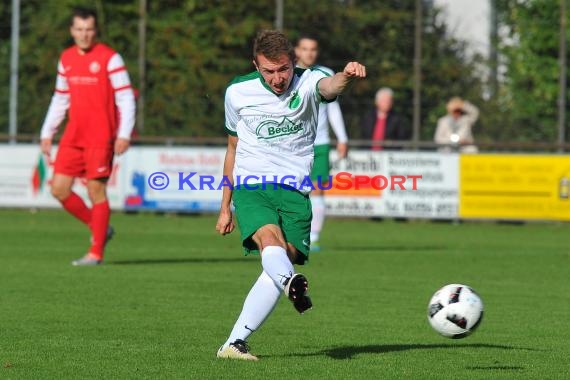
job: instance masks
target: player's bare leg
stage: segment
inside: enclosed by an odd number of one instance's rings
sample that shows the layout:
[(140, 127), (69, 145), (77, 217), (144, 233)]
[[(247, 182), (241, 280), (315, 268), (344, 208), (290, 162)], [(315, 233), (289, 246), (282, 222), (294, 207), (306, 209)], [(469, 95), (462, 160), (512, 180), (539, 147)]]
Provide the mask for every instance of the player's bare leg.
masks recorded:
[(91, 221), (92, 243), (88, 253), (82, 258), (71, 263), (76, 266), (97, 265), (103, 261), (104, 250), (107, 240), (110, 238), (109, 233), (111, 231), (109, 227), (110, 211), (109, 203), (106, 194), (107, 179), (89, 179), (87, 185), (88, 195), (92, 204), (92, 216)]
[(297, 305), (302, 298), (311, 301), (306, 295), (307, 280), (303, 275), (294, 273), (293, 263), (296, 259), (297, 251), (290, 243), (286, 243), (279, 226), (270, 224), (262, 227), (252, 237), (261, 252), (263, 271), (251, 289), (246, 299), (241, 313), (226, 343), (219, 349), (217, 356), (221, 358), (229, 358), (245, 360), (258, 360), (250, 353), (246, 340), (252, 333), (258, 329), (274, 309), (282, 293), (286, 294), (293, 302), (298, 310)]

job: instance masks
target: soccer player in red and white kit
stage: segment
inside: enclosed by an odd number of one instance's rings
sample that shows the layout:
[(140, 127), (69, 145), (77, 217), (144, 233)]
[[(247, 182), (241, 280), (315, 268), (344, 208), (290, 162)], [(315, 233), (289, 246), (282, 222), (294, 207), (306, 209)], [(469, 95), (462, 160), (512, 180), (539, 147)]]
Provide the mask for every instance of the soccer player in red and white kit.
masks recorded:
[[(129, 77), (123, 60), (119, 54), (106, 45), (97, 41), (97, 12), (87, 9), (75, 8), (72, 15), (70, 30), (74, 45), (63, 51), (58, 63), (56, 87), (41, 133), (41, 149), (44, 154), (50, 155), (53, 136), (68, 111), (68, 122), (61, 139), (55, 161), (51, 189), (52, 195), (59, 200), (66, 210), (90, 228), (91, 234), (91, 246), (86, 255), (71, 264), (78, 266), (95, 265), (102, 263), (106, 242), (112, 235), (112, 229), (109, 225), (110, 210), (106, 192), (107, 181), (111, 173), (114, 154), (120, 155), (128, 150), (135, 119), (135, 100)], [(92, 207), (88, 207), (84, 202), (72, 189), (75, 177), (84, 177), (87, 181), (87, 188)]]

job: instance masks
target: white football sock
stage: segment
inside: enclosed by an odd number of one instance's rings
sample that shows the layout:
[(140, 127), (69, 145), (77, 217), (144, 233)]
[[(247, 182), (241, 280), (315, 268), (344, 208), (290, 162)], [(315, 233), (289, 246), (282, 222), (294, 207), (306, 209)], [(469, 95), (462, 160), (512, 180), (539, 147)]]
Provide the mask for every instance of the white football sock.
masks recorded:
[(279, 299), (282, 291), (274, 282), (264, 270), (251, 289), (245, 300), (241, 313), (232, 330), (228, 339), (224, 345), (224, 348), (238, 339), (245, 340), (256, 330), (262, 325), (265, 320), (273, 310)]
[(294, 274), (294, 267), (288, 257), (285, 249), (278, 246), (266, 246), (261, 253), (261, 258), (263, 269), (281, 290), (284, 290), (286, 281)]
[(320, 232), (321, 232), (324, 223), (326, 211), (326, 205), (324, 200), (324, 196), (311, 196), (312, 212), (313, 215), (311, 225), (311, 242), (318, 241)]
[(311, 232), (310, 235), (310, 242), (313, 243), (318, 242), (319, 238), (319, 234), (314, 232)]

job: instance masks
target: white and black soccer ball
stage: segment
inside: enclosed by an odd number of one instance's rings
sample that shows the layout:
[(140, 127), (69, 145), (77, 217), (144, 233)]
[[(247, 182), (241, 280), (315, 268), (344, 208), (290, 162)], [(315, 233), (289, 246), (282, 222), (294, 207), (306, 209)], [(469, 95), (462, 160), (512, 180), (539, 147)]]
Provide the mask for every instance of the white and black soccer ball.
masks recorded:
[(483, 303), (480, 297), (473, 289), (466, 285), (458, 284), (449, 284), (438, 290), (432, 297), (429, 303), (427, 314), (428, 320), (433, 329), (443, 336), (455, 339), (463, 338), (474, 332), (481, 323), (483, 316)]

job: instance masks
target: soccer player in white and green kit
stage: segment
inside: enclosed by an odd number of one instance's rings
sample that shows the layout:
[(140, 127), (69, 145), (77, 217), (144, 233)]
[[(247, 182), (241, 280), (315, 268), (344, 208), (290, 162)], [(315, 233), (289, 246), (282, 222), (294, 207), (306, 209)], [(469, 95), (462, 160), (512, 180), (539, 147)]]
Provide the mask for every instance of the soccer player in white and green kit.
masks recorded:
[[(327, 187), (330, 170), (329, 154), (330, 150), (329, 125), (337, 136), (337, 153), (339, 160), (347, 156), (348, 140), (342, 113), (338, 101), (328, 103), (321, 104), (319, 108), (317, 131), (314, 143), (314, 164), (311, 172), (314, 188), (310, 196), (313, 214), (310, 237), (311, 245), (311, 251), (320, 251), (319, 237), (325, 221), (326, 209), (323, 187)], [(315, 66), (319, 53), (319, 46), (316, 37), (309, 35), (304, 35), (298, 38), (295, 50), (297, 61), (297, 66), (305, 69), (313, 67), (332, 75), (332, 70), (322, 66)]]
[(301, 70), (295, 68), (295, 53), (286, 35), (276, 31), (262, 31), (254, 42), (254, 72), (234, 79), (227, 88), (225, 98), (225, 126), (229, 135), (223, 175), (234, 180), (235, 187), (224, 187), (220, 213), (216, 228), (223, 235), (233, 232), (234, 226), (230, 205), (233, 200), (245, 253), (261, 253), (262, 272), (246, 298), (240, 315), (228, 339), (217, 352), (217, 357), (250, 360), (258, 360), (249, 351), (246, 340), (264, 321), (275, 307), (282, 293), (290, 299), (298, 312), (302, 313), (313, 306), (307, 294), (308, 281), (302, 274), (296, 273), (293, 264), (303, 264), (307, 259), (310, 248), (311, 205), (308, 196), (311, 186), (306, 187), (282, 184), (299, 184), (309, 176), (313, 162), (313, 146), (316, 133), (319, 103), (336, 99), (352, 80), (365, 77), (365, 67), (357, 62), (349, 62), (342, 72), (330, 76), (319, 70)]

